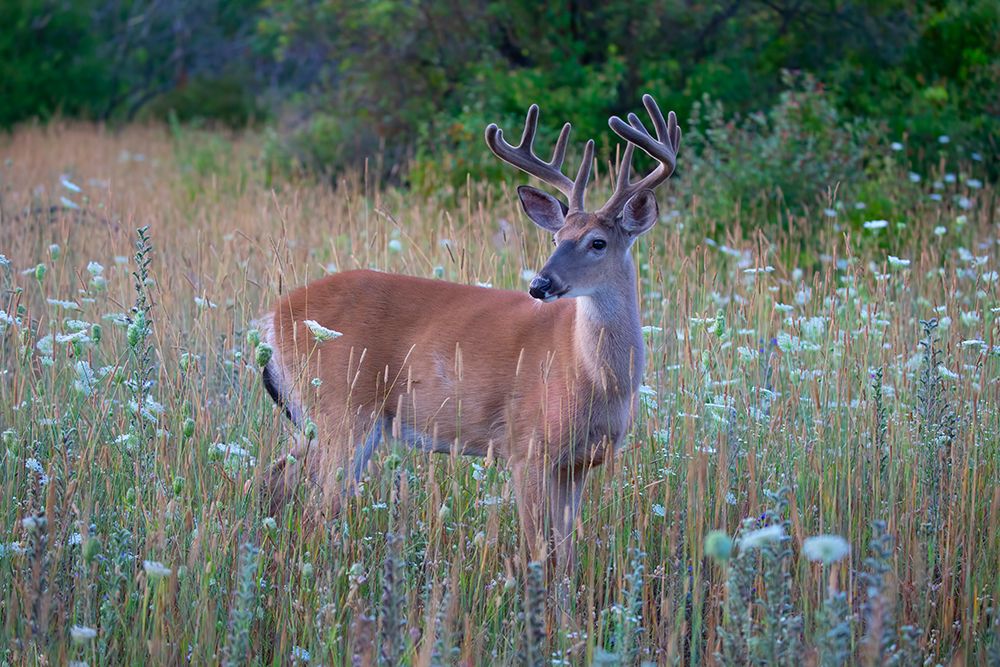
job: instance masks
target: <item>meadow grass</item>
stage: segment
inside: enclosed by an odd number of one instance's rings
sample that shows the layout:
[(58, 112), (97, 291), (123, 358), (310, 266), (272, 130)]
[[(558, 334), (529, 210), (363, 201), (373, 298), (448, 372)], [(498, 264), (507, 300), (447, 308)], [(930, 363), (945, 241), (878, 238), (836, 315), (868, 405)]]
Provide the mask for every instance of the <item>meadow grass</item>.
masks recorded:
[[(304, 532), (296, 507), (271, 518), (244, 484), (282, 453), (292, 429), (262, 390), (248, 323), (283, 293), (329, 272), (363, 267), (520, 290), (546, 257), (550, 242), (519, 213), (512, 190), (476, 184), (421, 197), (357, 174), (329, 184), (266, 179), (255, 138), (136, 127), (113, 133), (85, 125), (21, 129), (0, 142), (0, 537), (3, 664), (723, 664), (966, 664), (1000, 659), (996, 608), (1000, 594), (1000, 369), (997, 198), (974, 164), (946, 165), (916, 181), (890, 153), (859, 182), (795, 211), (777, 210), (766, 194), (750, 209), (705, 202), (682, 174), (660, 191), (661, 223), (635, 247), (648, 357), (641, 411), (625, 451), (588, 480), (568, 601), (556, 604), (539, 565), (522, 562), (510, 476), (497, 461), (413, 453), (396, 444), (379, 450), (373, 473), (337, 519), (320, 531)], [(610, 189), (604, 168), (592, 201)]]

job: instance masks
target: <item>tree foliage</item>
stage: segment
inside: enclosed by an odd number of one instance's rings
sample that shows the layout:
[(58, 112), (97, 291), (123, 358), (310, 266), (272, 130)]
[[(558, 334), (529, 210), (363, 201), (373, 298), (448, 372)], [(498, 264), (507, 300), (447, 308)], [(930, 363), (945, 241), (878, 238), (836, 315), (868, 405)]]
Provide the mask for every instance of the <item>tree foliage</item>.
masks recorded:
[(784, 71), (808, 73), (843, 124), (858, 118), (883, 120), (893, 137), (908, 136), (917, 160), (922, 145), (935, 145), (940, 134), (949, 134), (954, 147), (996, 156), (1000, 94), (1000, 5), (989, 0), (821, 0), (813, 3), (796, 0), (574, 0), (540, 4), (523, 0), (375, 0), (361, 3), (345, 0), (85, 0), (81, 2), (29, 0), (0, 6), (0, 19), (8, 28), (0, 37), (1, 126), (57, 113), (115, 119), (177, 112), (183, 119), (205, 115), (238, 125), (250, 116), (272, 116), (275, 130), (268, 156), (276, 166), (334, 171), (380, 153), (389, 165), (414, 156), (412, 176), (418, 185), (427, 170), (488, 171), (478, 138), (486, 122), (497, 121), (515, 132), (529, 103), (542, 106), (544, 141), (566, 120), (573, 120), (579, 137), (594, 137), (606, 150), (612, 140), (605, 124), (608, 115), (634, 109), (642, 92), (649, 92), (686, 119), (706, 95), (731, 114), (767, 113), (789, 90)]

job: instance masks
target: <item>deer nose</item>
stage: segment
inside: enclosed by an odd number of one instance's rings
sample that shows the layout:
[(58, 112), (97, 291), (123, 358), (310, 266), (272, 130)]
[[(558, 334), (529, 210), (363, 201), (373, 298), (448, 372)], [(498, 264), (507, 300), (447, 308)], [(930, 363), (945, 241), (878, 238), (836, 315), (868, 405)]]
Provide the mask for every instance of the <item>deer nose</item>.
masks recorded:
[(529, 286), (529, 293), (533, 298), (540, 299), (546, 298), (548, 292), (551, 288), (552, 284), (551, 280), (540, 275), (535, 277), (534, 277)]

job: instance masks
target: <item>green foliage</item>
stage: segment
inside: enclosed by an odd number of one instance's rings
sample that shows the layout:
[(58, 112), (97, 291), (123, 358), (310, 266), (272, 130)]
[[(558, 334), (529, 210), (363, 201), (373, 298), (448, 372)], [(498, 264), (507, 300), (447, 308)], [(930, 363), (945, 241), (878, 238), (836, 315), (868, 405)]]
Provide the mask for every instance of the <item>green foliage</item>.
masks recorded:
[(97, 114), (110, 93), (112, 74), (101, 61), (99, 53), (100, 37), (90, 30), (91, 2), (66, 3), (49, 0), (26, 0), (0, 3), (0, 100), (0, 128), (6, 128), (26, 118), (35, 117), (45, 120), (59, 114), (70, 116)]
[(997, 152), (996, 114), (1000, 104), (1000, 92), (995, 83), (1000, 75), (1000, 5), (989, 0), (963, 0), (955, 2), (936, 2), (916, 8), (907, 21), (911, 37), (902, 47), (889, 67), (867, 67), (853, 59), (832, 70), (829, 80), (835, 87), (845, 109), (854, 114), (885, 119), (895, 136), (906, 136), (916, 158), (938, 144), (939, 136), (949, 136), (951, 151), (958, 152)]
[(686, 157), (682, 177), (699, 184), (698, 190), (713, 214), (721, 215), (739, 207), (761, 206), (765, 213), (776, 214), (790, 204), (810, 205), (823, 198), (829, 188), (859, 178), (868, 152), (872, 130), (844, 123), (830, 98), (811, 76), (796, 77), (786, 71), (785, 80), (788, 87), (766, 113), (754, 113), (745, 118), (727, 119), (721, 102), (714, 102), (706, 95), (703, 102), (695, 104), (690, 119), (690, 129), (685, 136)]
[(493, 121), (500, 126), (509, 141), (516, 142), (523, 128), (525, 112), (532, 103), (539, 103), (542, 109), (536, 145), (539, 153), (551, 152), (564, 122), (572, 122), (573, 130), (565, 170), (575, 169), (580, 158), (583, 142), (593, 137), (605, 156), (617, 139), (607, 128), (607, 118), (614, 113), (616, 91), (624, 79), (625, 63), (619, 54), (611, 53), (606, 61), (593, 65), (564, 66), (554, 69), (537, 67), (508, 71), (492, 62), (481, 65), (469, 92), (470, 102), (452, 117), (428, 119), (419, 125), (416, 156), (409, 170), (410, 181), (420, 192), (431, 192), (444, 184), (456, 189), (464, 187), (468, 173), (492, 181), (524, 178), (486, 150), (483, 134), (485, 127)]
[[(182, 122), (212, 120), (239, 127), (256, 118), (275, 118), (265, 159), (273, 175), (303, 172), (327, 175), (364, 165), (426, 193), (445, 184), (452, 194), (464, 187), (468, 176), (494, 181), (514, 177), (484, 150), (480, 136), (490, 121), (516, 135), (528, 104), (538, 103), (543, 111), (541, 142), (553, 139), (564, 120), (575, 123), (574, 148), (594, 137), (602, 165), (613, 158), (616, 141), (605, 124), (609, 115), (634, 110), (645, 91), (679, 113), (684, 130), (693, 129), (684, 162), (705, 148), (704, 166), (728, 166), (744, 160), (750, 167), (714, 187), (733, 204), (756, 200), (806, 205), (864, 165), (870, 142), (904, 141), (903, 158), (917, 165), (933, 165), (943, 150), (949, 157), (977, 155), (988, 165), (997, 165), (1000, 61), (1000, 5), (990, 0), (843, 2), (834, 11), (822, 3), (776, 3), (753, 0), (695, 6), (649, 0), (542, 4), (522, 0), (428, 1), (268, 0), (171, 0), (148, 7), (128, 0), (87, 0), (83, 3), (30, 0), (0, 7), (0, 90), (0, 128), (33, 117), (165, 118), (172, 114)], [(730, 175), (717, 173), (706, 184)]]
[[(813, 182), (808, 179), (843, 177), (865, 156), (847, 152), (870, 140), (909, 136), (907, 157), (919, 161), (934, 159), (924, 148), (950, 132), (955, 151), (994, 152), (995, 77), (998, 65), (997, 10), (987, 2), (952, 2), (931, 10), (915, 3), (846, 3), (833, 14), (821, 5), (738, 2), (699, 11), (671, 3), (629, 2), (541, 5), (514, 0), (473, 2), (457, 7), (445, 2), (421, 3), (420, 8), (387, 0), (376, 4), (273, 2), (262, 31), (287, 67), (305, 62), (300, 54), (325, 53), (333, 65), (315, 73), (319, 86), (293, 107), (332, 115), (344, 128), (331, 135), (355, 135), (353, 123), (384, 142), (389, 164), (415, 151), (411, 180), (424, 193), (446, 173), (452, 188), (462, 188), (467, 174), (492, 180), (502, 177), (500, 168), (487, 162), (479, 139), (486, 124), (495, 121), (515, 134), (529, 103), (543, 107), (543, 140), (552, 138), (565, 119), (575, 123), (578, 141), (593, 137), (604, 151), (614, 144), (604, 122), (610, 114), (636, 108), (641, 92), (650, 92), (686, 120), (707, 95), (747, 130), (754, 119), (766, 119), (776, 145), (758, 159), (776, 158), (780, 166), (760, 173), (760, 196), (811, 204), (812, 191), (834, 186), (836, 181)], [(322, 163), (324, 172), (357, 163), (366, 152), (320, 150), (302, 164)], [(824, 129), (814, 141), (805, 133), (782, 145), (782, 120), (808, 133)], [(800, 178), (782, 178), (778, 189), (766, 179), (777, 170), (803, 168)], [(809, 94), (821, 103), (796, 110), (794, 96)], [(790, 86), (786, 69), (807, 73)], [(736, 189), (744, 190), (758, 185), (749, 178)], [(854, 117), (875, 121), (856, 124)]]
[(182, 123), (194, 123), (207, 120), (235, 128), (243, 127), (266, 115), (251, 92), (251, 88), (246, 74), (233, 73), (217, 77), (199, 77), (189, 80), (183, 87), (175, 87), (155, 97), (142, 108), (137, 117), (141, 119), (150, 118), (164, 120), (172, 116)]

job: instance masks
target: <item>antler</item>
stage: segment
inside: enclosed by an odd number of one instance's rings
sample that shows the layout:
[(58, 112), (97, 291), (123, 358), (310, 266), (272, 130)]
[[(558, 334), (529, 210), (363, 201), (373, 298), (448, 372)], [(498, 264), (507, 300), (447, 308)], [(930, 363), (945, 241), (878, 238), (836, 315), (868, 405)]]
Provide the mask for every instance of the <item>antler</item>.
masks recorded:
[[(647, 94), (643, 98), (643, 103), (653, 123), (656, 134), (655, 140), (650, 134), (636, 115), (632, 113), (628, 114), (628, 124), (615, 115), (609, 119), (610, 128), (628, 143), (623, 156), (614, 192), (599, 212), (616, 216), (633, 195), (644, 189), (653, 189), (668, 178), (674, 170), (681, 137), (681, 132), (674, 112), (670, 110), (666, 122), (653, 97)], [(636, 145), (659, 163), (655, 170), (634, 184), (630, 180), (633, 151)]]
[(485, 134), (487, 144), (496, 156), (502, 160), (534, 176), (557, 189), (568, 198), (570, 211), (584, 210), (584, 195), (589, 179), (594, 153), (594, 141), (589, 139), (585, 147), (583, 160), (575, 180), (571, 180), (561, 172), (571, 128), (571, 123), (565, 123), (557, 140), (552, 159), (546, 163), (533, 153), (533, 142), (536, 134), (539, 111), (538, 105), (532, 104), (527, 113), (525, 124), (520, 143), (516, 148), (504, 140), (502, 131), (494, 122), (487, 126)]

